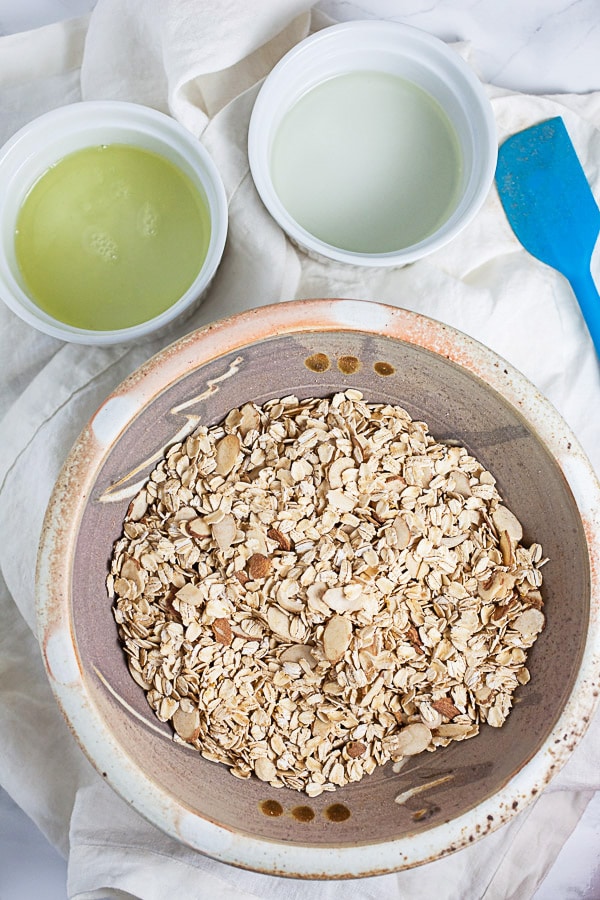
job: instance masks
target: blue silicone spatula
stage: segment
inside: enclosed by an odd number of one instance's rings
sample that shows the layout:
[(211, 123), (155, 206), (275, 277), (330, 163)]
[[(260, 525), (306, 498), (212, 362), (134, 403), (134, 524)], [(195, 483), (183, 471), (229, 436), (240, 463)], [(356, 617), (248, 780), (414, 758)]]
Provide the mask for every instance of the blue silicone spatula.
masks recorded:
[(592, 254), (600, 229), (600, 212), (562, 118), (556, 117), (539, 123), (508, 138), (500, 147), (496, 171), (496, 182), (500, 198), (509, 222), (515, 234), (526, 250), (538, 259), (562, 273), (569, 281), (578, 301), (597, 352), (600, 357), (600, 298), (590, 271)]

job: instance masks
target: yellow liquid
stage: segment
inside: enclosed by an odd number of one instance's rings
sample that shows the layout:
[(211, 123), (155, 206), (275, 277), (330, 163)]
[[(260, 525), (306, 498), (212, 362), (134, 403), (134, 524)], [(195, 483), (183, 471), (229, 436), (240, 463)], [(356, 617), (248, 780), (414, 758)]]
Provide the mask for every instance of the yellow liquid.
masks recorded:
[(169, 308), (192, 284), (203, 265), (210, 238), (210, 218), (206, 203), (192, 182), (180, 169), (158, 154), (131, 146), (119, 144), (86, 148), (69, 155), (50, 167), (31, 188), (18, 215), (15, 236), (15, 254), (28, 295), (41, 309), (68, 325), (91, 330), (114, 330), (129, 327), (151, 319)]
[(355, 252), (378, 253), (395, 251), (411, 246), (431, 234), (451, 215), (461, 193), (462, 159), (458, 138), (448, 118), (437, 101), (424, 90), (402, 78), (385, 72), (359, 71), (333, 77), (304, 94), (284, 116), (274, 138), (271, 157), (271, 173), (275, 189), (286, 210), (307, 231), (332, 246)]

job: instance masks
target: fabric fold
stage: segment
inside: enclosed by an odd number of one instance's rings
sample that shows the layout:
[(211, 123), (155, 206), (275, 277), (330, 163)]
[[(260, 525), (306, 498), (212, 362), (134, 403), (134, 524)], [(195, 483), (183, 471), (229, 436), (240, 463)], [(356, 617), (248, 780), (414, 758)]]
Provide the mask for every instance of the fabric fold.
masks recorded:
[[(170, 0), (160, 3), (155, 0), (103, 0), (93, 11), (82, 64), (81, 81), (83, 99), (122, 99), (145, 104), (170, 113), (196, 135), (201, 134), (212, 115), (241, 92), (263, 78), (283, 54), (308, 33), (310, 22), (310, 0), (282, 0), (275, 6), (267, 0), (245, 4), (233, 0), (223, 3), (216, 0), (200, 3), (195, 0)], [(115, 30), (117, 20), (121, 26)]]

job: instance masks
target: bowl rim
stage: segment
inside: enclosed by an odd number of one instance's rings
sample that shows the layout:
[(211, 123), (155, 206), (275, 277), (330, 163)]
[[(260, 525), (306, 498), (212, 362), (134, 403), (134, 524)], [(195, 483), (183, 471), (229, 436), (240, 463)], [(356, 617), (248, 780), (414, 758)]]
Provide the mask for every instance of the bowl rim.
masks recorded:
[[(268, 212), (292, 240), (309, 252), (344, 263), (373, 267), (385, 267), (405, 265), (432, 253), (446, 245), (474, 219), (492, 187), (498, 152), (496, 124), (491, 103), (480, 80), (460, 55), (439, 38), (422, 29), (402, 23), (383, 20), (353, 20), (328, 26), (306, 37), (285, 54), (267, 75), (258, 93), (250, 117), (248, 136), (248, 155), (251, 174), (258, 193)], [(301, 226), (289, 213), (277, 195), (269, 171), (269, 148), (267, 140), (279, 91), (283, 89), (287, 71), (307, 62), (325, 50), (326, 45), (355, 40), (357, 35), (365, 35), (367, 40), (395, 38), (401, 55), (403, 41), (429, 52), (434, 59), (436, 68), (442, 65), (461, 81), (477, 114), (474, 130), (478, 140), (477, 155), (481, 175), (468, 205), (459, 216), (454, 212), (433, 234), (410, 246), (393, 251), (374, 253), (345, 250), (320, 239)], [(322, 82), (310, 82), (306, 90)]]
[[(405, 869), (438, 859), (499, 828), (535, 799), (565, 763), (587, 729), (600, 695), (600, 546), (600, 484), (580, 444), (556, 409), (519, 371), (488, 348), (454, 328), (415, 312), (370, 301), (329, 298), (291, 301), (244, 311), (188, 334), (152, 357), (110, 394), (81, 433), (61, 471), (48, 506), (39, 547), (36, 578), (36, 607), (38, 634), (48, 678), (62, 712), (86, 755), (111, 786), (149, 821), (180, 842), (221, 861), (260, 872), (292, 877), (327, 879), (370, 876)], [(212, 359), (276, 334), (342, 330), (383, 335), (427, 349), (444, 357), (486, 382), (529, 423), (553, 456), (568, 483), (581, 517), (590, 563), (590, 615), (581, 664), (561, 715), (537, 753), (494, 795), (457, 818), (410, 836), (373, 845), (314, 847), (249, 837), (213, 823), (186, 809), (139, 771), (105, 726), (85, 686), (82, 663), (78, 655), (70, 607), (70, 563), (81, 516), (97, 474), (115, 440), (132, 419), (160, 390)], [(111, 405), (111, 428), (107, 430), (105, 410)]]
[[(55, 338), (74, 343), (101, 345), (115, 344), (145, 337), (167, 326), (188, 310), (208, 287), (222, 259), (228, 230), (228, 205), (224, 184), (214, 160), (199, 139), (173, 117), (143, 104), (119, 100), (80, 100), (51, 109), (26, 123), (0, 147), (0, 189), (5, 189), (4, 165), (9, 167), (8, 184), (24, 163), (32, 157), (32, 141), (43, 141), (48, 134), (56, 136), (56, 142), (61, 140), (60, 130), (64, 125), (75, 139), (78, 133), (106, 128), (134, 132), (138, 129), (170, 147), (196, 171), (198, 180), (203, 185), (210, 216), (211, 232), (205, 259), (194, 281), (179, 298), (160, 314), (125, 328), (107, 330), (86, 329), (64, 323), (39, 308), (15, 280), (10, 272), (0, 271), (0, 297), (7, 307), (29, 325)], [(67, 151), (56, 158), (61, 159), (72, 151)]]

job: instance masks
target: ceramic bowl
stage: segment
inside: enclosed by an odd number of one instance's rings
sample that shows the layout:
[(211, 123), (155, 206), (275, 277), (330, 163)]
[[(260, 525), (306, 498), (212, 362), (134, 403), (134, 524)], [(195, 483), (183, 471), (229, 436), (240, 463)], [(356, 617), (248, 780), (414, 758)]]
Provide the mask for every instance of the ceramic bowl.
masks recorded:
[[(600, 487), (577, 441), (551, 405), (518, 372), (491, 351), (447, 326), (399, 308), (351, 300), (313, 300), (284, 303), (247, 312), (190, 334), (155, 356), (108, 397), (83, 431), (65, 465), (48, 508), (39, 554), (37, 588), (39, 636), (51, 685), (77, 739), (104, 779), (146, 818), (178, 840), (222, 861), (268, 873), (315, 878), (365, 876), (414, 866), (450, 853), (503, 825), (538, 795), (567, 759), (585, 731), (596, 704), (600, 682)], [(529, 655), (531, 682), (517, 690), (515, 705), (502, 729), (483, 726), (478, 737), (411, 758), (397, 775), (389, 764), (359, 782), (312, 799), (289, 789), (274, 789), (253, 777), (244, 782), (233, 778), (227, 769), (172, 741), (169, 726), (158, 722), (126, 668), (105, 586), (107, 564), (130, 502), (165, 446), (189, 433), (197, 423), (215, 424), (235, 405), (296, 393), (301, 398), (327, 395), (351, 387), (361, 390), (368, 401), (401, 404), (417, 419), (426, 421), (436, 439), (458, 439), (496, 476), (503, 499), (524, 524), (524, 541), (538, 540), (549, 559), (544, 572), (546, 626)], [(427, 791), (401, 805), (393, 801), (401, 792), (431, 783)], [(311, 807), (312, 820), (297, 815), (299, 806)], [(265, 815), (266, 800), (282, 815)]]
[[(47, 334), (65, 341), (87, 344), (112, 344), (138, 339), (167, 328), (176, 319), (189, 314), (203, 297), (218, 267), (224, 250), (228, 222), (227, 201), (220, 175), (208, 152), (196, 138), (171, 117), (143, 105), (119, 101), (83, 101), (55, 109), (37, 118), (23, 127), (0, 150), (0, 192), (2, 196), (0, 211), (0, 297), (11, 310), (30, 325)], [(208, 208), (211, 232), (205, 257), (196, 277), (185, 292), (162, 313), (138, 324), (112, 330), (92, 330), (69, 325), (45, 312), (29, 296), (15, 255), (15, 230), (18, 213), (30, 189), (48, 169), (66, 156), (84, 148), (111, 144), (131, 145), (158, 154), (173, 164), (189, 178)]]
[[(352, 21), (326, 28), (306, 38), (286, 54), (268, 75), (258, 95), (251, 116), (248, 141), (249, 162), (256, 188), (267, 210), (297, 245), (314, 254), (358, 266), (400, 266), (424, 257), (448, 243), (472, 221), (490, 191), (497, 157), (497, 137), (492, 107), (479, 80), (459, 55), (442, 41), (420, 29), (388, 21)], [(286, 178), (277, 177), (279, 163), (276, 148), (290, 114), (314, 90), (331, 84), (339, 76), (362, 75), (369, 81), (353, 83), (352, 94), (336, 96), (327, 106), (305, 108), (304, 128), (293, 144), (283, 143), (292, 162), (286, 164)], [(425, 212), (428, 194), (440, 195), (446, 188), (437, 176), (452, 154), (432, 119), (422, 120), (418, 113), (435, 105), (447, 122), (457, 145), (457, 183), (445, 209)], [(393, 120), (397, 126), (386, 128), (378, 116), (368, 117), (390, 90), (391, 78), (404, 86), (390, 106), (384, 121)], [(310, 186), (322, 172), (326, 179), (313, 194)], [(311, 136), (301, 152), (295, 150), (303, 133)], [(336, 109), (341, 108), (339, 126), (343, 141), (337, 135)], [(299, 198), (294, 183), (295, 172), (302, 187)], [(393, 232), (396, 246), (385, 245)], [(326, 196), (327, 214), (320, 210)], [(365, 231), (356, 233), (356, 222)], [(337, 186), (329, 193), (330, 182)]]

